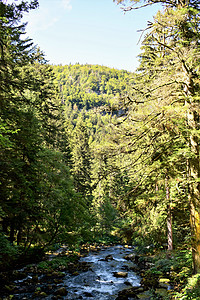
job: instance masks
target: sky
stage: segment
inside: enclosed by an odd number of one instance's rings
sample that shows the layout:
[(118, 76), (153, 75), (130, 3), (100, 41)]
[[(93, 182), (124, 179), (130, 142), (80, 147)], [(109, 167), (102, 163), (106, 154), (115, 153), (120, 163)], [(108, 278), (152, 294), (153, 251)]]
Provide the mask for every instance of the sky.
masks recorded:
[[(149, 7), (124, 13), (120, 6), (113, 2), (113, 0), (39, 0), (39, 8), (31, 11), (25, 15), (23, 20), (29, 23), (26, 29), (28, 37), (32, 38), (34, 43), (38, 45), (45, 54), (48, 61), (52, 64), (60, 64), (65, 65), (78, 63), (83, 64), (96, 64), (129, 71), (134, 71), (138, 65), (138, 59), (137, 57), (140, 52), (140, 42), (141, 30), (145, 29), (148, 21), (152, 20), (158, 9), (157, 7)], [(5, 0), (7, 3), (21, 1), (19, 0)]]

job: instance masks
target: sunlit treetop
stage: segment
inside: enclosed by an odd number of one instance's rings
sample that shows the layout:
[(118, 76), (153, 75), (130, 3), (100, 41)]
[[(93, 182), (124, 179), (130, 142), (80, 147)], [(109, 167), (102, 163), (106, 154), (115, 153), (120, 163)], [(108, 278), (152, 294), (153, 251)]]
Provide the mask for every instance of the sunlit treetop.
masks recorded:
[(118, 4), (122, 4), (123, 5), (123, 9), (124, 11), (128, 11), (134, 9), (136, 9), (159, 3), (165, 5), (163, 6), (172, 7), (178, 7), (189, 6), (197, 9), (200, 10), (200, 1), (196, 0), (112, 0)]

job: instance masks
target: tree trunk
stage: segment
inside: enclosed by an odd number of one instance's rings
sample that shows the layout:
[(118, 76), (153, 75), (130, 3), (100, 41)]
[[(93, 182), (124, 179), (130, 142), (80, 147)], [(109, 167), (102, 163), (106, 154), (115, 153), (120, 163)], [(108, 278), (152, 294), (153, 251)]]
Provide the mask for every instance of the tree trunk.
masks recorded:
[(22, 228), (23, 227), (19, 226), (17, 236), (17, 245), (20, 245), (22, 241)]
[(192, 247), (193, 265), (193, 270), (194, 274), (200, 273), (200, 215), (199, 210), (197, 210), (194, 203), (194, 198), (192, 202), (191, 200), (190, 217), (191, 224), (192, 240)]
[(190, 213), (191, 235), (192, 248), (193, 262), (193, 270), (195, 274), (200, 272), (200, 186), (199, 182), (200, 174), (199, 151), (199, 139), (195, 132), (198, 128), (199, 116), (195, 108), (195, 104), (193, 101), (193, 97), (195, 94), (194, 86), (192, 76), (188, 74), (188, 79), (187, 83), (185, 87), (185, 91), (187, 98), (186, 104), (190, 106), (189, 107), (187, 115), (187, 120), (188, 126), (191, 131), (188, 141), (191, 153), (191, 156), (188, 161), (188, 168), (189, 166), (188, 175), (189, 183), (188, 192), (190, 207)]
[(168, 181), (168, 176), (166, 176), (165, 186), (166, 190), (166, 194), (167, 208), (167, 230), (168, 246), (168, 251), (172, 251), (173, 249), (173, 240), (172, 223), (172, 218), (170, 202), (170, 191)]
[(8, 229), (9, 223), (7, 218), (6, 218), (2, 220), (2, 231), (6, 234), (8, 234)]
[[(198, 137), (194, 136), (190, 136), (190, 148), (193, 156), (189, 159), (189, 190), (190, 212), (190, 219), (192, 239), (192, 245), (193, 263), (194, 273), (200, 273), (200, 186), (198, 181), (199, 181), (200, 176), (199, 157), (199, 152)], [(195, 114), (196, 113), (192, 112), (193, 117), (193, 121), (195, 124)], [(190, 116), (191, 118), (191, 113)]]
[(15, 227), (14, 226), (14, 220), (11, 219), (10, 222), (10, 232), (9, 239), (11, 244), (13, 244), (14, 240)]
[(171, 251), (173, 250), (173, 239), (172, 224), (172, 217), (170, 203), (167, 207), (167, 223), (168, 239), (168, 250)]

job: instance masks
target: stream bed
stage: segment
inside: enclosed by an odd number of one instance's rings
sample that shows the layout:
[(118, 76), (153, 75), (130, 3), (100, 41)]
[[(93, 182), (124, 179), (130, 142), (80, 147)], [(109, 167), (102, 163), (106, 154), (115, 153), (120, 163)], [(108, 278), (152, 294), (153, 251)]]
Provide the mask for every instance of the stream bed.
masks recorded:
[[(75, 277), (70, 277), (66, 279), (66, 285), (68, 286), (68, 290), (69, 294), (67, 299), (88, 299), (88, 296), (93, 297), (96, 299), (115, 299), (119, 291), (123, 290), (128, 286), (140, 286), (140, 279), (130, 268), (134, 265), (130, 260), (126, 260), (124, 257), (129, 254), (133, 252), (133, 249), (120, 246), (114, 246), (101, 251), (96, 253), (92, 253), (85, 257), (80, 260), (82, 260), (91, 263), (91, 270), (83, 273)], [(81, 296), (83, 298), (78, 298)]]
[[(61, 279), (53, 282), (53, 284), (45, 280), (41, 274), (36, 280), (37, 282), (31, 290), (31, 285), (33, 281), (33, 274), (27, 274), (27, 277), (23, 279), (15, 281), (16, 291), (12, 296), (13, 300), (38, 299), (81, 299), (108, 299), (106, 300), (116, 299), (119, 292), (127, 288), (136, 287), (140, 287), (140, 278), (134, 271), (134, 263), (126, 258), (124, 258), (135, 252), (133, 247), (127, 247), (119, 245), (119, 246), (102, 247), (100, 251), (90, 252), (85, 256), (80, 258), (80, 263), (89, 265), (89, 269), (76, 272), (76, 274), (71, 274), (66, 271)], [(4, 297), (1, 299), (11, 299), (11, 298)]]

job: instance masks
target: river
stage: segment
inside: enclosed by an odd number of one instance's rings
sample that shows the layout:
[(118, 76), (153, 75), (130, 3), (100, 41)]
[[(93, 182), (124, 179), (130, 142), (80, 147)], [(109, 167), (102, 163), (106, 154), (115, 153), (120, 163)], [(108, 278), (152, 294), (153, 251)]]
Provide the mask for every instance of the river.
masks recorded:
[[(90, 266), (87, 271), (80, 271), (73, 275), (67, 272), (66, 271), (60, 283), (58, 282), (50, 294), (41, 295), (37, 297), (34, 292), (30, 293), (30, 289), (24, 292), (14, 294), (12, 298), (13, 300), (38, 299), (45, 299), (49, 300), (58, 299), (85, 299), (112, 300), (117, 298), (118, 292), (127, 288), (140, 286), (140, 277), (133, 271), (134, 263), (130, 260), (124, 258), (134, 252), (134, 248), (117, 245), (119, 246), (102, 247), (100, 251), (94, 252), (90, 252), (85, 256), (80, 258), (80, 262), (87, 262)], [(46, 283), (40, 278), (37, 288), (39, 290), (43, 290)], [(20, 285), (24, 285), (27, 279), (15, 281), (15, 285), (18, 285), (18, 291), (20, 291)], [(64, 289), (67, 295), (59, 296), (55, 294), (55, 290)], [(27, 275), (31, 278), (31, 274)]]

